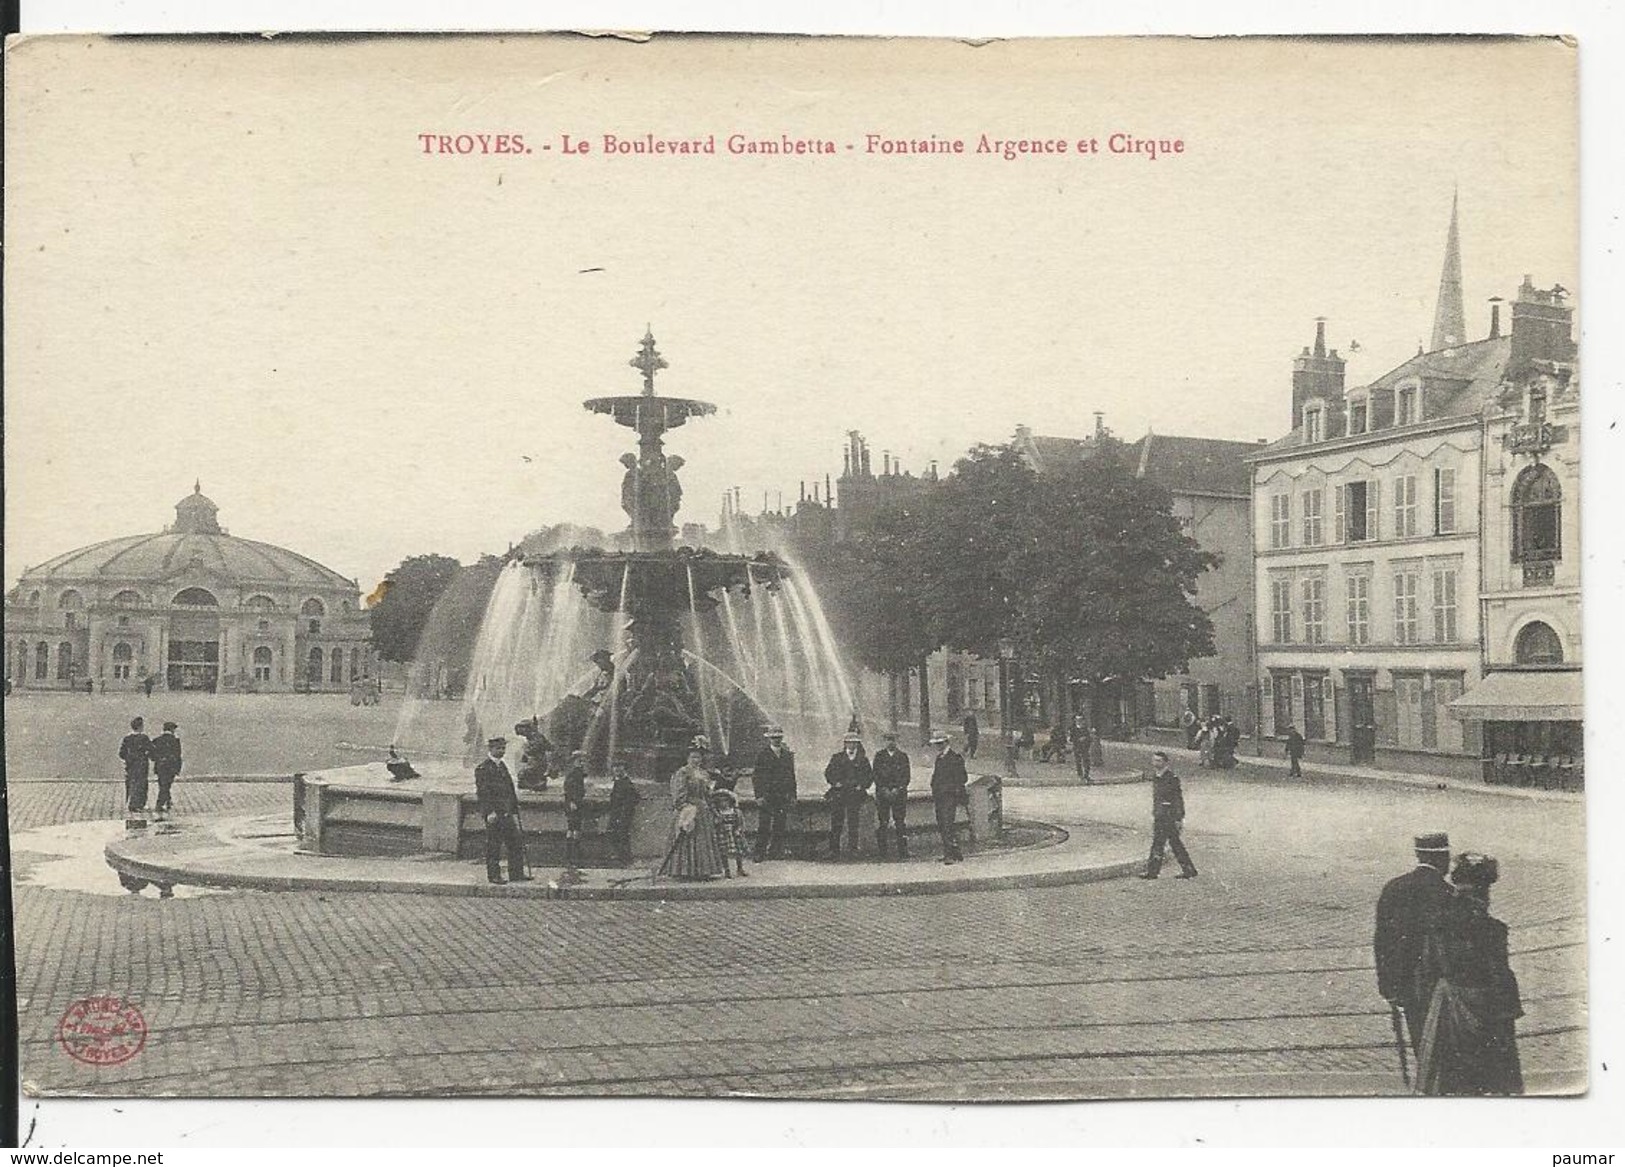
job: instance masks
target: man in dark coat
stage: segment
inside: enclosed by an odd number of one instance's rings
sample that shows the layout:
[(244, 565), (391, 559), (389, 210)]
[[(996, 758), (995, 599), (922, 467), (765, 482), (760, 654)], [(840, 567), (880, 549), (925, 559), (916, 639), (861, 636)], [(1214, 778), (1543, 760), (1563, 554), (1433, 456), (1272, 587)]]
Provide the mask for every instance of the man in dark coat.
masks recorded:
[(586, 798), (586, 753), (578, 750), (573, 752), (565, 772), (563, 782), (563, 798), (566, 824), (565, 865), (572, 870), (579, 869), (581, 858), (581, 841)]
[(167, 814), (172, 808), (171, 786), (182, 769), (182, 753), (181, 744), (175, 734), (179, 726), (172, 721), (163, 723), (162, 734), (150, 741), (150, 754), (153, 770), (159, 784), (155, 810), (160, 814)]
[(506, 748), (506, 738), (495, 737), (488, 740), (488, 756), (475, 768), (475, 782), (479, 810), (486, 824), (485, 858), (489, 883), (504, 884), (500, 868), (502, 853), (506, 849), (508, 866), (508, 882), (526, 882), (532, 878), (525, 872), (524, 843), (519, 815), (519, 801), (513, 779), (503, 760)]
[(963, 720), (962, 727), (965, 738), (966, 750), (964, 755), (968, 758), (975, 758), (979, 742), (979, 722), (974, 712), (969, 712)]
[(939, 750), (933, 764), (931, 784), (936, 820), (943, 851), (943, 863), (948, 864), (960, 862), (964, 857), (957, 843), (955, 819), (958, 807), (967, 803), (968, 776), (963, 756), (952, 749), (947, 734), (939, 732), (932, 735), (931, 742)]
[(796, 800), (795, 754), (784, 745), (784, 731), (778, 725), (769, 725), (764, 732), (765, 743), (755, 759), (752, 783), (758, 811), (754, 856), (757, 862), (784, 857), (788, 814)]
[(1185, 811), (1180, 780), (1171, 770), (1167, 753), (1159, 751), (1152, 754), (1153, 772), (1151, 777), (1153, 809), (1153, 838), (1146, 868), (1139, 878), (1154, 880), (1158, 877), (1166, 848), (1171, 848), (1181, 869), (1179, 878), (1188, 879), (1196, 877), (1198, 873), (1182, 841), (1181, 834)]
[(1450, 862), (1450, 842), (1444, 831), (1418, 835), (1414, 840), (1417, 863), (1413, 870), (1386, 883), (1377, 902), (1373, 945), (1379, 994), (1403, 1013), (1413, 1049), (1419, 1051), (1428, 1008), (1438, 979), (1426, 957), (1426, 940), (1439, 932), (1449, 911), (1452, 893), (1444, 877)]
[(617, 758), (612, 765), (612, 784), (609, 797), (607, 829), (614, 861), (621, 866), (628, 866), (632, 860), (631, 835), (635, 810), (639, 795), (624, 759)]
[(144, 733), (144, 719), (137, 717), (130, 722), (131, 732), (122, 739), (118, 755), (124, 764), (125, 774), (126, 808), (132, 812), (142, 812), (146, 809), (151, 752), (151, 739)]
[(1083, 715), (1074, 715), (1070, 729), (1070, 741), (1074, 756), (1075, 771), (1082, 782), (1089, 785), (1092, 781), (1091, 775), (1093, 746), (1093, 735)]
[(844, 823), (848, 841), (848, 855), (858, 855), (858, 834), (862, 808), (873, 780), (872, 767), (863, 750), (860, 734), (848, 732), (843, 739), (843, 748), (831, 756), (824, 773), (828, 787), (825, 797), (831, 811), (830, 842), (830, 859), (838, 858)]
[(872, 765), (877, 816), (878, 853), (882, 859), (889, 858), (889, 833), (895, 826), (898, 859), (908, 858), (906, 831), (906, 810), (907, 792), (911, 778), (911, 764), (908, 754), (897, 747), (897, 734), (887, 733), (881, 750), (875, 755)]
[(1288, 725), (1285, 736), (1285, 753), (1290, 762), (1289, 777), (1302, 777), (1300, 765), (1305, 750), (1305, 739), (1295, 726)]

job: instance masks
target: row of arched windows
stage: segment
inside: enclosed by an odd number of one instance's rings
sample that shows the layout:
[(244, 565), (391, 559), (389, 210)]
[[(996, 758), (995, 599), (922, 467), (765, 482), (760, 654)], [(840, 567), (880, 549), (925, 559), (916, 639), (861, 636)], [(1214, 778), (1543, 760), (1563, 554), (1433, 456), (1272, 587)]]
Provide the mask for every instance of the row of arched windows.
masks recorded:
[[(324, 666), (328, 684), (342, 684), (345, 679), (345, 649), (336, 646), (327, 653), (320, 647), (314, 647), (309, 650), (306, 665), (306, 681), (313, 686), (323, 683)], [(349, 651), (349, 679), (353, 681), (363, 676), (363, 659), (361, 649), (353, 646)]]
[[(219, 601), (213, 593), (203, 587), (189, 587), (176, 593), (169, 602), (174, 605), (192, 607), (219, 607)], [(122, 589), (111, 598), (113, 607), (131, 608), (144, 606), (148, 601), (136, 589)], [(58, 596), (57, 607), (65, 611), (79, 611), (86, 606), (82, 593), (76, 588), (67, 588)], [(303, 601), (299, 609), (300, 616), (320, 618), (326, 615), (326, 605), (319, 598), (311, 597)], [(273, 610), (279, 607), (275, 600), (265, 594), (257, 594), (244, 601), (243, 607), (259, 610)], [(42, 593), (37, 589), (30, 592), (28, 602), (33, 607), (42, 603)], [(345, 613), (354, 609), (348, 600), (341, 602)]]
[(48, 681), (52, 679), (52, 660), (54, 655), (56, 680), (69, 681), (76, 676), (74, 646), (69, 642), (61, 642), (53, 649), (49, 642), (42, 640), (33, 645), (32, 658), (32, 670), (30, 674), (30, 645), (20, 639), (6, 655), (5, 670), (8, 677), (24, 679), (30, 676), (36, 681)]

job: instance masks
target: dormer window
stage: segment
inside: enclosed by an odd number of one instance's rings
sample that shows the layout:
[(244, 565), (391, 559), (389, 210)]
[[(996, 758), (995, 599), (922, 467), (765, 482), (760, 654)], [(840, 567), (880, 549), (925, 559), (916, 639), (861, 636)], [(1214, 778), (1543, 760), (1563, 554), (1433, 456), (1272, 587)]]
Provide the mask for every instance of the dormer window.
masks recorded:
[(1420, 420), (1419, 403), (1419, 392), (1417, 386), (1408, 386), (1398, 389), (1396, 396), (1394, 425), (1405, 426), (1414, 424)]
[(1323, 408), (1319, 403), (1305, 407), (1303, 417), (1304, 442), (1309, 443), (1317, 443), (1324, 439)]
[(1347, 431), (1350, 436), (1367, 433), (1369, 429), (1369, 401), (1363, 396), (1350, 398), (1348, 406), (1348, 424)]

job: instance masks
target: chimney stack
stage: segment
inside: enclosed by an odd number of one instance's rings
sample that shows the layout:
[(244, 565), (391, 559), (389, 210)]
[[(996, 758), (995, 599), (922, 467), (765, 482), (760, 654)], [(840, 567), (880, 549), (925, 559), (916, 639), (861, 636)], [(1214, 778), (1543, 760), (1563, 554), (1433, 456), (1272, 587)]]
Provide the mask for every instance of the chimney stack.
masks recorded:
[(1345, 382), (1346, 362), (1334, 349), (1328, 354), (1325, 343), (1326, 318), (1317, 316), (1315, 340), (1312, 348), (1307, 347), (1293, 360), (1290, 429), (1295, 429), (1303, 424), (1303, 410), (1306, 402), (1319, 398), (1327, 404), (1323, 416), (1323, 437), (1341, 436)]
[(1498, 339), (1501, 335), (1501, 323), (1500, 306), (1504, 299), (1497, 297), (1490, 297), (1491, 311), (1491, 322), (1489, 339)]
[(1093, 414), (1095, 422), (1094, 435), (1097, 440), (1105, 437), (1104, 415), (1103, 411), (1097, 410)]

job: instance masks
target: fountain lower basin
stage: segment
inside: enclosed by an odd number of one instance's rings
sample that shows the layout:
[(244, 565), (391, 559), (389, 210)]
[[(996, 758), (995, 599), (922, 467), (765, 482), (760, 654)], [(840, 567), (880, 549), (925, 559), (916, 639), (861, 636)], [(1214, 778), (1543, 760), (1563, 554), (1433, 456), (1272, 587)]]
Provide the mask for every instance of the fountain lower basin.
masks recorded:
[[(450, 760), (414, 760), (421, 777), (395, 782), (380, 762), (295, 775), (294, 819), (304, 853), (340, 856), (396, 856), (434, 854), (476, 859), (484, 854), (485, 825), (477, 807), (471, 771)], [(519, 792), (528, 858), (535, 864), (562, 861), (565, 826), (562, 792), (556, 782), (545, 792)], [(666, 783), (638, 780), (639, 801), (633, 815), (631, 843), (634, 864), (655, 863), (665, 856), (672, 813)], [(810, 858), (823, 853), (831, 818), (822, 780), (803, 778), (787, 822), (792, 855)], [(975, 775), (968, 786), (968, 806), (961, 811), (961, 832), (967, 817), (971, 845), (992, 844), (1002, 831), (1001, 781), (994, 775)], [(609, 779), (588, 778), (583, 830), (583, 860), (586, 866), (610, 866), (611, 851), (607, 834)], [(933, 803), (928, 787), (911, 787), (907, 805), (907, 834), (935, 844), (936, 828)], [(859, 815), (858, 848), (869, 855), (876, 851), (876, 817), (871, 803)], [(754, 833), (757, 805), (747, 777), (739, 784), (747, 832)]]

